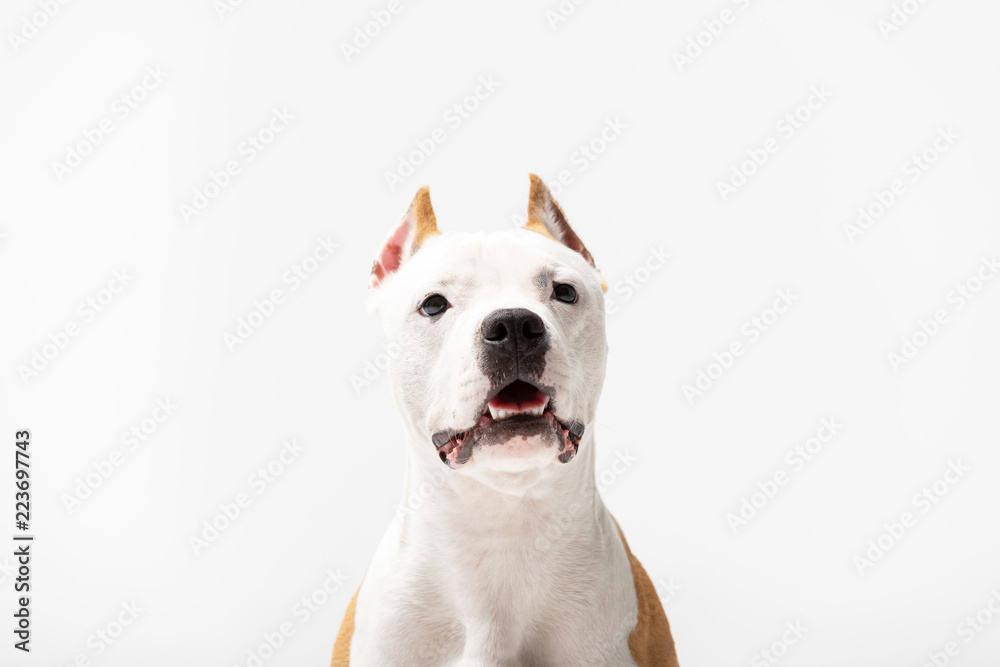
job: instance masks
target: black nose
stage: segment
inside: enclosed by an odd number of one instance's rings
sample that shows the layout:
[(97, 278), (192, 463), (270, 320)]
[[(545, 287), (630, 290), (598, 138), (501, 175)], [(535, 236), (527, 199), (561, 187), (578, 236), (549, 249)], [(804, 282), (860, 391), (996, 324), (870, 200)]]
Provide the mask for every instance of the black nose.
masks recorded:
[(531, 351), (547, 342), (548, 334), (542, 319), (535, 313), (527, 309), (521, 308), (500, 309), (491, 313), (484, 319), (481, 327), (482, 339), (487, 346), (517, 353), (522, 355)]

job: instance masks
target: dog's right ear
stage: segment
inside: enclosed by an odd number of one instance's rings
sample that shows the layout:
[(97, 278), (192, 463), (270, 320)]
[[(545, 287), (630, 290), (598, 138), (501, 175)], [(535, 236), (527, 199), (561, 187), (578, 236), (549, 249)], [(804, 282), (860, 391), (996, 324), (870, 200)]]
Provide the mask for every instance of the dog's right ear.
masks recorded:
[(530, 174), (530, 187), (528, 209), (528, 221), (524, 228), (541, 234), (559, 242), (580, 254), (591, 266), (596, 268), (594, 259), (573, 230), (569, 225), (562, 210), (541, 178), (534, 174)]
[[(530, 174), (530, 185), (528, 209), (528, 221), (523, 228), (543, 235), (561, 243), (581, 255), (600, 276), (600, 272), (596, 267), (593, 257), (570, 226), (565, 217), (562, 210), (541, 178), (534, 174)], [(605, 293), (609, 290), (607, 283), (601, 275), (601, 288)]]
[(419, 189), (401, 222), (389, 236), (376, 256), (371, 271), (369, 294), (373, 293), (388, 276), (398, 270), (400, 266), (418, 250), (428, 237), (440, 233), (437, 228), (435, 215), (431, 203), (428, 186)]

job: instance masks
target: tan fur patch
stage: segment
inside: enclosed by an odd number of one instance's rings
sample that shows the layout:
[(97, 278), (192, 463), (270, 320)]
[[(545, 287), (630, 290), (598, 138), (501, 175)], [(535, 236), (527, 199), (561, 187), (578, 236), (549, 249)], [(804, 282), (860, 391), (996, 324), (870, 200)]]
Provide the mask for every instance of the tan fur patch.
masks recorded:
[(529, 198), (527, 210), (528, 222), (524, 227), (558, 241), (562, 241), (548, 227), (545, 222), (548, 207), (553, 204), (558, 210), (558, 206), (553, 199), (549, 190), (540, 177), (535, 174), (529, 174), (530, 181)]
[(678, 662), (668, 620), (652, 582), (642, 566), (632, 553), (616, 520), (612, 516), (631, 565), (638, 604), (638, 613), (636, 626), (629, 635), (629, 649), (638, 667), (678, 667)]
[(358, 593), (360, 591), (360, 587), (350, 602), (347, 608), (336, 639), (331, 663), (331, 667), (349, 667), (350, 661), (350, 652), (351, 642), (354, 632), (354, 616)]
[(523, 226), (524, 229), (541, 234), (551, 239), (555, 240), (540, 220), (529, 220), (528, 223)]
[(428, 186), (423, 186), (418, 190), (410, 207), (410, 211), (413, 217), (415, 227), (412, 244), (410, 250), (411, 255), (418, 249), (429, 236), (440, 233), (437, 227), (436, 217), (431, 204)]

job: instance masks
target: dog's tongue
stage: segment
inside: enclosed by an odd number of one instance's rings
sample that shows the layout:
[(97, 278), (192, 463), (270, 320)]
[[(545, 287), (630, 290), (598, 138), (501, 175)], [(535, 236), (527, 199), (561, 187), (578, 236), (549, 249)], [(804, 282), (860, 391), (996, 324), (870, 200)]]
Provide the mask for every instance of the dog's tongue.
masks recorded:
[(500, 391), (488, 404), (495, 409), (521, 411), (535, 409), (544, 405), (547, 400), (546, 395), (531, 384), (517, 380)]

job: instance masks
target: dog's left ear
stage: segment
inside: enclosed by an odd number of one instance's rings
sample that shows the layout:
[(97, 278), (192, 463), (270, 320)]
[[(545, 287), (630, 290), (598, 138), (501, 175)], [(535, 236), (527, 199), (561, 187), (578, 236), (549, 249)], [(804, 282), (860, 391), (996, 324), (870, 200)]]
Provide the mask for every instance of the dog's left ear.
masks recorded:
[(428, 237), (440, 233), (437, 228), (435, 215), (431, 203), (428, 186), (419, 189), (401, 222), (389, 236), (376, 256), (371, 271), (370, 292), (379, 287), (387, 276), (398, 270), (400, 266), (418, 250)]
[[(592, 256), (568, 223), (561, 209), (549, 190), (540, 177), (534, 174), (530, 174), (530, 186), (528, 208), (528, 221), (524, 228), (552, 238), (580, 254), (590, 265), (596, 269), (596, 265)], [(602, 288), (607, 293), (607, 284), (602, 279)]]

